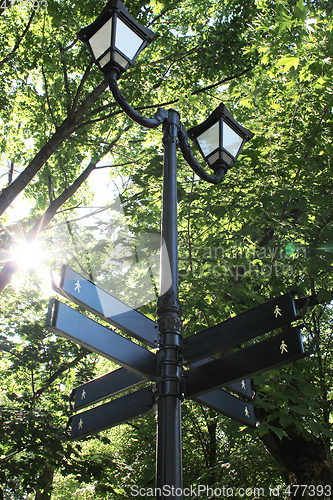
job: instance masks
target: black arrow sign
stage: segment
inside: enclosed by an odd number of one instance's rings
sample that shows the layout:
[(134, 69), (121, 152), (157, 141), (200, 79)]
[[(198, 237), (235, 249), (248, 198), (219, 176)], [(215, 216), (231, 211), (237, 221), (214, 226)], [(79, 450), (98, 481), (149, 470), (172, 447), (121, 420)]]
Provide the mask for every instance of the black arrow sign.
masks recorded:
[(119, 335), (112, 330), (103, 326), (73, 309), (55, 299), (51, 299), (50, 301), (46, 324), (49, 330), (77, 343), (89, 350), (107, 358), (150, 380), (156, 380), (157, 366), (156, 355), (144, 348)]
[(137, 391), (81, 413), (75, 415), (70, 418), (69, 425), (71, 428), (71, 438), (75, 439), (84, 437), (91, 434), (110, 428), (135, 418), (149, 413), (153, 410), (154, 402), (154, 397), (151, 388), (146, 388)]
[[(239, 381), (232, 384), (226, 384), (226, 388), (227, 388), (241, 396), (247, 399), (253, 399), (255, 395), (255, 388), (252, 380), (248, 378)], [(208, 357), (197, 361), (190, 365), (190, 368), (194, 368), (205, 364), (215, 360), (213, 357)]]
[[(73, 389), (71, 396), (71, 400), (73, 403), (73, 409), (78, 410), (83, 408), (126, 390), (138, 385), (145, 381), (146, 379), (125, 368), (119, 368), (87, 382)], [(255, 393), (253, 383), (251, 379), (247, 378), (233, 384), (228, 385), (227, 388), (247, 399), (253, 399)], [(215, 358), (209, 358), (210, 361)]]
[(185, 361), (190, 364), (196, 360), (219, 352), (224, 348), (237, 346), (248, 340), (290, 323), (290, 322), (299, 318), (295, 306), (292, 293), (287, 294), (268, 301), (268, 302), (221, 323), (188, 338), (184, 340), (184, 344), (183, 353)]
[(246, 378), (232, 384), (227, 384), (226, 387), (227, 388), (239, 395), (248, 399), (253, 399), (255, 395), (255, 387), (253, 382), (250, 378)]
[(65, 265), (62, 265), (60, 283), (58, 286), (52, 274), (52, 285), (53, 289), (64, 296), (69, 298), (74, 302), (95, 314), (118, 328), (122, 331), (131, 335), (135, 338), (152, 347), (157, 347), (158, 328), (156, 323), (144, 315), (133, 309), (123, 302), (110, 294)]
[(254, 428), (258, 427), (259, 423), (258, 419), (256, 416), (254, 406), (233, 396), (222, 390), (217, 390), (191, 398), (204, 406), (207, 406), (219, 412), (250, 427)]
[(237, 381), (274, 368), (298, 359), (304, 356), (304, 350), (301, 335), (298, 328), (293, 328), (284, 332), (223, 357), (201, 366), (188, 370), (186, 374), (188, 378), (185, 381), (185, 396), (191, 398), (213, 390), (221, 386), (233, 383)]
[(74, 409), (77, 410), (116, 394), (142, 383), (146, 379), (125, 368), (120, 368), (92, 380), (75, 388), (72, 392), (71, 399), (74, 403)]

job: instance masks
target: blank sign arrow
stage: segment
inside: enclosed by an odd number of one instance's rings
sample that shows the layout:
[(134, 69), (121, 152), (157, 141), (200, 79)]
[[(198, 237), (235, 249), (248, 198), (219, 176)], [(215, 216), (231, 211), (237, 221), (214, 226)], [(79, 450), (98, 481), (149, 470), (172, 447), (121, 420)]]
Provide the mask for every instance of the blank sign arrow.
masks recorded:
[(146, 380), (145, 378), (125, 368), (120, 368), (87, 382), (77, 387), (72, 391), (71, 400), (74, 401), (74, 409), (76, 410), (80, 409), (126, 390), (139, 384)]
[(46, 324), (49, 330), (81, 345), (87, 349), (109, 359), (150, 380), (156, 380), (157, 374), (157, 360), (155, 354), (123, 337), (112, 330), (105, 327), (55, 299), (50, 300)]
[[(230, 390), (247, 399), (253, 399), (255, 395), (255, 388), (252, 380), (248, 378), (245, 378), (237, 382), (230, 384), (226, 384), (225, 387)], [(193, 363), (190, 366), (191, 369), (211, 362), (216, 359), (212, 357), (207, 357)]]

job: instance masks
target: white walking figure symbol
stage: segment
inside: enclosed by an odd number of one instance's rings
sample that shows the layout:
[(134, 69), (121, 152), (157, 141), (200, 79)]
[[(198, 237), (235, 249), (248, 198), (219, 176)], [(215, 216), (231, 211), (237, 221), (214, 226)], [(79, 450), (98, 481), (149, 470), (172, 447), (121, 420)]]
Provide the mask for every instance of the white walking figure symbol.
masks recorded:
[(285, 340), (283, 340), (280, 346), (281, 353), (282, 355), (285, 351), (286, 353), (288, 352), (287, 345), (284, 341)]
[(246, 384), (244, 379), (243, 381), (242, 379), (241, 384), (242, 389), (246, 390), (244, 389), (246, 389)]
[(275, 317), (276, 319), (278, 316), (282, 316), (282, 312), (278, 305), (277, 304), (274, 311)]
[(248, 408), (249, 407), (245, 407), (244, 412), (246, 417), (249, 418), (250, 416)]
[(78, 425), (78, 429), (82, 429), (83, 425), (83, 421), (84, 420), (80, 419)]
[(74, 289), (80, 293), (81, 285), (79, 280), (77, 280), (75, 286), (75, 288)]
[(86, 396), (86, 392), (83, 388), (81, 395), (81, 401), (83, 398), (84, 400)]

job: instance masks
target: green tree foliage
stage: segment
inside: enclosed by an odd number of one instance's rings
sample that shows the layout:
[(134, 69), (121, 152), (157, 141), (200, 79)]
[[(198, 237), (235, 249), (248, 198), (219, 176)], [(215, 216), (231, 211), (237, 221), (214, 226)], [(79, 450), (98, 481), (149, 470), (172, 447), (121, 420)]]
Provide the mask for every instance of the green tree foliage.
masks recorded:
[[(177, 108), (186, 127), (199, 123), (222, 101), (255, 136), (220, 186), (209, 186), (196, 178), (179, 154), (179, 208), (180, 292), (186, 337), (287, 291), (295, 289), (299, 297), (310, 297), (304, 336), (306, 348), (317, 336), (312, 357), (280, 370), (257, 377), (257, 407), (264, 420), (256, 434), (193, 404), (183, 404), (185, 484), (265, 487), (288, 484), (332, 484), (331, 442), (332, 438), (332, 305), (332, 9), (329, 1), (258, 0), (253, 2), (191, 0), (138, 2), (125, 3), (130, 12), (160, 35), (156, 42), (141, 54), (140, 59), (118, 82), (131, 105), (148, 115), (160, 106)], [(86, 49), (75, 41), (75, 33), (94, 19), (101, 8), (94, 3), (49, 1), (46, 10), (21, 9), (13, 3), (1, 14), (0, 73), (1, 178), (3, 182), (0, 205), (2, 215), (1, 249), (4, 256), (19, 233), (30, 237), (48, 229), (51, 219), (56, 231), (46, 233), (53, 247), (58, 243), (66, 248), (66, 260), (88, 277), (97, 278), (109, 291), (122, 276), (127, 287), (137, 292), (144, 273), (139, 267), (126, 279), (116, 261), (135, 262), (141, 234), (158, 234), (160, 222), (163, 153), (161, 130), (147, 131), (131, 124), (114, 102), (100, 73), (91, 66)], [(47, 495), (54, 471), (72, 475), (66, 484), (73, 496), (78, 481), (84, 495), (107, 495), (111, 498), (123, 498), (127, 487), (138, 481), (145, 487), (153, 485), (155, 425), (153, 416), (70, 447), (62, 434), (68, 413), (64, 399), (54, 387), (66, 376), (70, 385), (94, 377), (96, 360), (72, 344), (55, 339), (42, 328), (45, 311), (33, 291), (20, 298), (9, 286), (1, 295), (3, 361), (2, 366), (2, 482), (19, 496), (35, 489), (38, 495)], [(73, 207), (89, 205), (93, 197), (84, 183), (106, 153), (114, 182), (124, 181), (119, 193), (126, 224), (113, 213), (114, 223), (89, 218), (83, 229), (77, 222), (81, 215)], [(10, 204), (23, 189), (26, 197), (32, 199), (35, 207), (18, 228), (9, 224)], [(0, 276), (5, 287), (16, 269), (7, 263)], [(154, 302), (141, 309), (154, 318)], [(275, 461), (268, 457), (264, 444)]]
[(45, 314), (45, 305), (41, 301), (36, 280), (27, 280), (22, 284), (29, 292), (15, 294), (15, 289), (8, 290), (7, 307), (2, 307), (1, 326), (1, 349), (6, 354), (1, 365), (1, 483), (6, 485), (7, 489), (15, 491), (19, 479), (21, 494), (31, 491), (42, 477), (45, 467), (53, 468), (69, 453), (64, 434), (64, 427), (68, 413), (67, 398), (59, 390), (59, 384), (65, 382), (69, 368), (79, 365), (87, 354), (75, 346), (56, 341), (55, 337), (45, 331), (42, 327)]

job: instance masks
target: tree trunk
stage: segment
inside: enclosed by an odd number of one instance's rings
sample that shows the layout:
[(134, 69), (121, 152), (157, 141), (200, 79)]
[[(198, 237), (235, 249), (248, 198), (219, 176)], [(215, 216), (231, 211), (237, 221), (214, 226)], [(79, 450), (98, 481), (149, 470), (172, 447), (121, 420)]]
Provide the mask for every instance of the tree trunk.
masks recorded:
[(97, 86), (79, 107), (74, 114), (66, 118), (50, 139), (41, 149), (21, 174), (8, 186), (0, 192), (0, 214), (1, 216), (14, 200), (19, 193), (24, 189), (43, 166), (50, 157), (69, 136), (75, 131), (77, 127), (82, 121), (86, 113), (91, 106), (107, 87), (108, 83), (104, 80), (98, 87)]
[[(209, 486), (213, 486), (216, 482), (217, 462), (217, 439), (216, 435), (217, 423), (215, 418), (213, 421), (208, 424), (208, 432), (209, 436), (208, 449), (208, 453), (209, 465), (210, 473), (208, 483)], [(213, 413), (210, 410), (210, 416), (212, 417)]]
[(38, 484), (38, 488), (36, 492), (35, 499), (36, 500), (51, 500), (51, 493), (53, 481), (54, 473), (54, 468), (50, 466), (45, 466), (39, 477)]
[[(284, 473), (287, 485), (290, 486), (290, 495), (285, 498), (290, 498), (303, 500), (312, 499), (319, 497), (323, 498), (332, 497), (329, 493), (329, 488), (332, 488), (333, 494), (333, 471), (330, 465), (329, 457), (327, 457), (327, 449), (323, 440), (312, 436), (307, 439), (289, 428), (285, 430), (288, 436), (283, 437), (281, 440), (272, 432), (265, 434), (261, 439), (269, 451), (282, 468)], [(325, 487), (323, 495), (319, 495), (319, 489), (317, 490), (318, 496), (314, 488), (318, 486), (327, 486), (327, 493), (325, 497)], [(301, 487), (297, 489), (297, 485), (309, 485), (306, 489)]]

